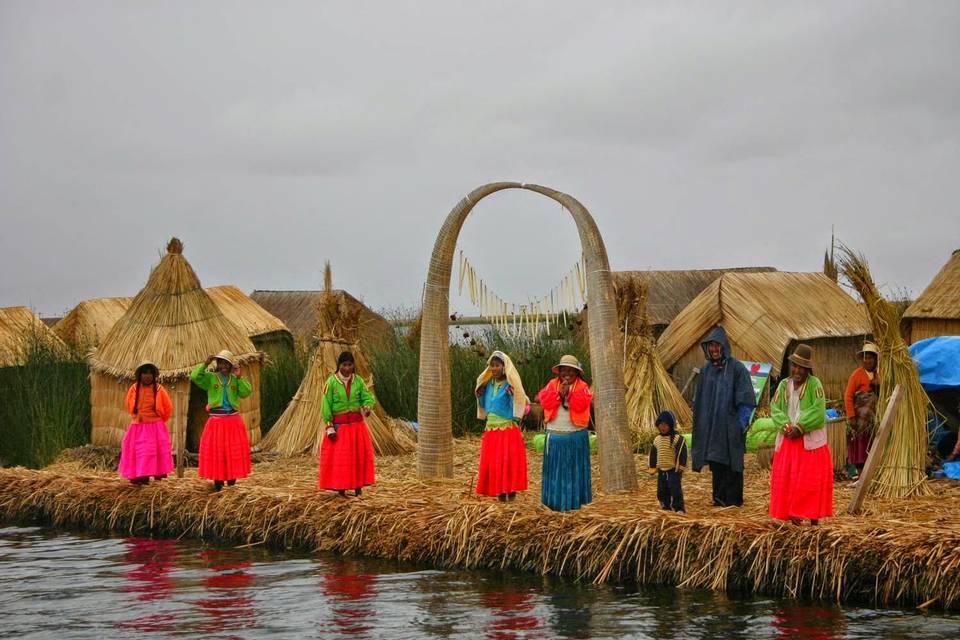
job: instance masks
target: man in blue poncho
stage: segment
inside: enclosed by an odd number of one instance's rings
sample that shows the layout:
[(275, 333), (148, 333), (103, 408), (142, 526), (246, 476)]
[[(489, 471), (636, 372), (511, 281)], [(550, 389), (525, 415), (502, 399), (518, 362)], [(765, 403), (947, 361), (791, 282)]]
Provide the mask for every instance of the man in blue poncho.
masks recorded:
[(745, 451), (745, 436), (756, 400), (747, 368), (738, 360), (732, 357), (728, 339), (724, 329), (717, 325), (701, 344), (707, 360), (701, 370), (693, 407), (693, 470), (699, 472), (703, 466), (709, 465), (712, 476), (713, 506), (743, 506), (743, 462)]

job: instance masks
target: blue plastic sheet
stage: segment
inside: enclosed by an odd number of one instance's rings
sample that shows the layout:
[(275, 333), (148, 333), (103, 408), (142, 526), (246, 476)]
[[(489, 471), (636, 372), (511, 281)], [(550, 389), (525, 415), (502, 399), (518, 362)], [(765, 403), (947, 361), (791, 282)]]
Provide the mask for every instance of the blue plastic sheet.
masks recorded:
[(918, 341), (909, 347), (909, 351), (918, 368), (921, 385), (928, 391), (934, 391), (960, 387), (960, 336), (941, 336)]

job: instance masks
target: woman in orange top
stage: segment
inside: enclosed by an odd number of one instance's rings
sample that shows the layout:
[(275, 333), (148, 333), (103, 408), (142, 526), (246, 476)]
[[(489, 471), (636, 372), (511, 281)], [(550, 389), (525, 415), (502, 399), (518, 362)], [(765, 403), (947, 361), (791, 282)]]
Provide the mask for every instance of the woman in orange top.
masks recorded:
[(165, 422), (171, 417), (173, 410), (172, 403), (166, 390), (158, 383), (159, 372), (156, 366), (149, 362), (143, 362), (135, 371), (135, 382), (129, 388), (126, 397), (126, 409), (132, 415), (132, 420), (122, 441), (119, 474), (138, 486), (148, 484), (151, 475), (158, 480), (163, 479), (174, 468), (169, 435)]
[(564, 511), (578, 509), (592, 500), (592, 494), (588, 430), (592, 393), (588, 384), (582, 378), (583, 370), (577, 358), (571, 355), (564, 355), (552, 371), (557, 375), (537, 395), (543, 408), (547, 434), (543, 462), (541, 493), (542, 504), (553, 510)]
[(847, 462), (857, 468), (856, 479), (865, 464), (874, 426), (876, 401), (878, 393), (878, 382), (876, 375), (878, 360), (878, 349), (874, 344), (867, 342), (858, 354), (864, 364), (855, 370), (848, 380), (845, 395), (845, 408), (848, 421), (847, 444)]

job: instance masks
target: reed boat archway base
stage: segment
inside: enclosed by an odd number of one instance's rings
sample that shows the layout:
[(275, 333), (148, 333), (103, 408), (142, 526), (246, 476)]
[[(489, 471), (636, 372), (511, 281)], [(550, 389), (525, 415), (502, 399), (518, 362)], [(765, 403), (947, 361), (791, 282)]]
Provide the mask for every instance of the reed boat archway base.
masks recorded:
[(539, 193), (561, 204), (574, 217), (581, 243), (587, 283), (587, 301), (590, 309), (589, 344), (592, 357), (593, 381), (602, 488), (607, 493), (636, 489), (637, 481), (631, 450), (631, 440), (628, 427), (623, 370), (622, 340), (618, 330), (614, 289), (606, 249), (594, 219), (586, 208), (572, 196), (543, 186), (514, 182), (498, 182), (484, 185), (473, 190), (451, 210), (437, 236), (428, 271), (423, 305), (419, 379), (418, 416), (420, 427), (418, 438), (418, 473), (421, 478), (453, 478), (453, 443), (451, 410), (448, 324), (450, 283), (456, 244), (464, 222), (477, 203), (485, 197), (505, 189), (522, 189)]

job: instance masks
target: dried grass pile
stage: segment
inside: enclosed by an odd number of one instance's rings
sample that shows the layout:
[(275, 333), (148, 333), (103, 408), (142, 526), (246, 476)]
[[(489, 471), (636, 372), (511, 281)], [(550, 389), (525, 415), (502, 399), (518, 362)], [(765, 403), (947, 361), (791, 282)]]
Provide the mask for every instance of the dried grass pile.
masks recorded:
[[(190, 470), (187, 479), (165, 481), (137, 489), (110, 472), (79, 474), (0, 469), (0, 520), (25, 521), (135, 535), (185, 536), (242, 544), (261, 544), (409, 561), (442, 567), (509, 569), (568, 576), (598, 583), (636, 582), (887, 605), (924, 605), (960, 610), (960, 518), (954, 506), (960, 498), (960, 485), (943, 481), (932, 483), (936, 495), (907, 502), (880, 498), (869, 503), (867, 514), (831, 518), (817, 527), (796, 527), (766, 518), (769, 475), (758, 471), (748, 455), (744, 508), (712, 509), (710, 474), (690, 474), (684, 481), (688, 516), (665, 513), (656, 505), (656, 480), (645, 478), (636, 492), (613, 495), (598, 493), (594, 502), (578, 512), (555, 513), (539, 503), (540, 454), (529, 454), (531, 488), (511, 504), (476, 497), (473, 492), (480, 439), (455, 440), (452, 479), (427, 483), (415, 480), (416, 460), (413, 454), (380, 459), (377, 482), (357, 500), (315, 490), (316, 458), (304, 456), (255, 465), (252, 477), (216, 494)], [(837, 484), (834, 498), (838, 503), (850, 497), (850, 486)]]
[(676, 415), (678, 431), (687, 432), (692, 424), (692, 412), (660, 360), (653, 335), (653, 329), (646, 314), (647, 286), (639, 279), (623, 279), (617, 282), (617, 308), (619, 325), (624, 334), (624, 376), (626, 391), (627, 413), (635, 451), (647, 451), (657, 433), (654, 421), (661, 410), (670, 410)]
[(52, 466), (84, 470), (105, 471), (114, 472), (118, 469), (120, 454), (120, 447), (114, 446), (83, 445), (84, 446), (65, 449), (58, 455)]
[(858, 292), (867, 307), (874, 337), (880, 351), (878, 369), (880, 389), (877, 405), (877, 416), (883, 415), (894, 388), (899, 384), (902, 389), (902, 398), (871, 489), (872, 493), (879, 496), (900, 498), (928, 495), (929, 489), (925, 473), (928, 453), (927, 411), (930, 401), (919, 380), (919, 375), (900, 331), (898, 314), (894, 307), (880, 295), (871, 275), (865, 258), (846, 247), (842, 247), (839, 261), (844, 276)]
[[(309, 451), (314, 455), (319, 454), (320, 436), (323, 432), (322, 399), (326, 389), (326, 381), (337, 368), (337, 360), (341, 351), (351, 351), (355, 357), (356, 372), (363, 377), (371, 391), (376, 394), (375, 387), (368, 362), (359, 344), (360, 334), (360, 309), (350, 303), (341, 292), (333, 290), (329, 263), (325, 275), (325, 288), (318, 307), (318, 323), (316, 329), (317, 346), (311, 358), (305, 378), (285, 411), (263, 440), (260, 448), (265, 451), (275, 451), (287, 456), (296, 455)], [(393, 419), (377, 404), (366, 422), (377, 455), (394, 455), (411, 451), (415, 445), (408, 429)]]

